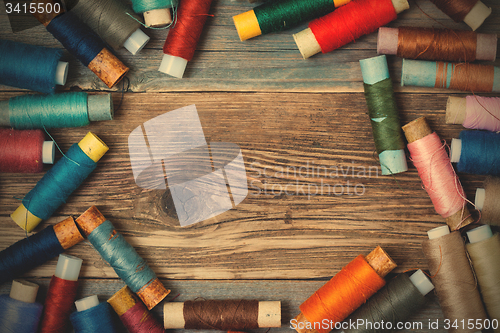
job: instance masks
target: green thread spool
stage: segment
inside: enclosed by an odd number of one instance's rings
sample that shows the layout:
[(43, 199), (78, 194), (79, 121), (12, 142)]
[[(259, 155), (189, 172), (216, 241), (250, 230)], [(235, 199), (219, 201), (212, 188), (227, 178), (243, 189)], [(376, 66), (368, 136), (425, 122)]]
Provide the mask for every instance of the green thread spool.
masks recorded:
[[(497, 233), (493, 234), (489, 225), (483, 225), (467, 232), (469, 242), (466, 246), (467, 251), (471, 260), (478, 282), (485, 307), (491, 320), (495, 319), (500, 321), (500, 263), (498, 259), (500, 256), (500, 235)], [(493, 330), (496, 333), (500, 333), (500, 326)]]
[(404, 149), (405, 145), (401, 131), (400, 122), (391, 79), (390, 78), (386, 58), (384, 54), (376, 57), (360, 60), (361, 69), (363, 77), (365, 95), (377, 152), (379, 156), (383, 176), (408, 171)]
[(112, 120), (114, 113), (112, 99), (110, 93), (99, 95), (89, 95), (84, 92), (69, 92), (60, 94), (48, 95), (25, 95), (14, 97), (7, 101), (0, 101), (0, 126), (11, 127), (17, 129), (23, 129), (79, 127), (89, 125), (89, 121), (97, 121)]
[(148, 36), (142, 32), (140, 28), (141, 24), (136, 15), (120, 0), (68, 0), (67, 5), (73, 13), (77, 16), (105, 41), (115, 50), (117, 50), (123, 47), (134, 55), (142, 49), (149, 40)]
[(264, 34), (285, 30), (298, 25), (303, 22), (325, 15), (333, 11), (335, 8), (350, 2), (350, 0), (319, 0), (315, 1), (307, 0), (277, 0), (268, 2), (256, 7), (250, 11), (234, 16), (233, 20), (241, 41), (246, 40)]

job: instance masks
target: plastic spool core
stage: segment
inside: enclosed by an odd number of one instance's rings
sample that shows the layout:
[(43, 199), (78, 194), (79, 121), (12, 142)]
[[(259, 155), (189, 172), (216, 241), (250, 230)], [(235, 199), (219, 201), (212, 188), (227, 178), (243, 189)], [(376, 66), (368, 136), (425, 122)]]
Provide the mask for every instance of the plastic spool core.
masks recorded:
[(79, 258), (72, 256), (64, 254), (60, 254), (59, 257), (54, 275), (59, 278), (70, 281), (77, 281), (79, 276), (83, 260)]
[(65, 62), (59, 61), (56, 68), (55, 83), (58, 85), (64, 86), (66, 83), (68, 72), (68, 62)]
[(450, 159), (452, 163), (458, 163), (460, 159), (461, 154), (461, 150), (462, 146), (461, 139), (457, 139), (453, 138), (451, 142), (450, 151)]
[(32, 283), (28, 281), (15, 279), (13, 280), (11, 289), (9, 297), (16, 300), (26, 303), (35, 303), (37, 294), (39, 287), (37, 284)]
[(434, 289), (434, 286), (427, 276), (424, 274), (422, 270), (418, 269), (417, 271), (410, 276), (410, 280), (423, 296), (427, 295), (428, 293)]
[(493, 9), (489, 8), (480, 1), (478, 1), (471, 10), (465, 17), (463, 21), (465, 23), (474, 31), (481, 26), (487, 17), (491, 14), (492, 10)]
[(53, 141), (44, 141), (42, 148), (42, 162), (45, 164), (53, 164), (55, 159), (55, 145)]
[(158, 70), (164, 73), (178, 78), (182, 78), (184, 74), (188, 61), (180, 57), (172, 56), (173, 55), (164, 54), (161, 64)]
[(161, 28), (166, 26), (172, 22), (172, 17), (169, 8), (159, 8), (161, 9), (157, 9), (145, 12), (143, 14), (146, 26), (149, 27)]
[(102, 121), (113, 120), (114, 116), (114, 112), (113, 101), (110, 93), (106, 93), (108, 94), (88, 95), (87, 100), (87, 109), (89, 121)]
[(475, 198), (475, 204), (476, 208), (480, 211), (483, 209), (485, 200), (485, 189), (483, 188), (477, 188)]
[(99, 305), (99, 301), (97, 295), (93, 295), (79, 300), (75, 302), (75, 305), (78, 312), (81, 312)]
[(491, 238), (493, 235), (492, 231), (489, 225), (483, 225), (469, 231), (467, 231), (467, 235), (470, 243), (475, 243)]
[(430, 240), (434, 239), (439, 238), (446, 235), (450, 233), (449, 227), (447, 225), (445, 226), (441, 226), (427, 231), (428, 235), (428, 237)]
[(133, 55), (135, 55), (147, 44), (150, 39), (150, 37), (148, 36), (139, 28), (126, 40), (123, 46)]

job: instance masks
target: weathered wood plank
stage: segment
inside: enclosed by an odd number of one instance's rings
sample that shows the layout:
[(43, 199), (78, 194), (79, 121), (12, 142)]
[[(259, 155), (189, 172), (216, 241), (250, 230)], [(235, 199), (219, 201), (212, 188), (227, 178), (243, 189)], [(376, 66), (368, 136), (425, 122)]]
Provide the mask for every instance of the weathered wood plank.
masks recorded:
[[(55, 223), (69, 215), (79, 215), (94, 203), (107, 216), (163, 279), (300, 279), (330, 276), (358, 254), (367, 254), (377, 245), (382, 245), (399, 265), (398, 271), (427, 267), (420, 246), (427, 230), (443, 224), (444, 220), (436, 213), (411, 163), (409, 172), (392, 177), (382, 176), (375, 155), (373, 141), (362, 94), (172, 93), (126, 94), (114, 121), (94, 123), (85, 128), (54, 130), (50, 131), (64, 152), (90, 130), (97, 134), (110, 146), (110, 150), (99, 163), (98, 168), (53, 216), (38, 228)], [(233, 142), (242, 148), (249, 184), (249, 196), (235, 208), (209, 220), (184, 228), (180, 227), (175, 217), (175, 210), (165, 191), (140, 189), (135, 183), (132, 174), (127, 145), (129, 133), (143, 122), (163, 113), (190, 104), (196, 104), (207, 142)], [(9, 215), (19, 204), (19, 199), (32, 188), (41, 175), (0, 174), (0, 250), (24, 236), (24, 232), (10, 220)], [(449, 140), (459, 134), (461, 126), (444, 125), (444, 111), (447, 95), (397, 94), (403, 124), (423, 115), (428, 116), (430, 124), (443, 139)], [(90, 278), (115, 277), (114, 273), (87, 244), (79, 244), (68, 252), (85, 260), (83, 276)], [(468, 197), (473, 200), (476, 187), (480, 186), (484, 176), (460, 175)], [(55, 260), (30, 272), (27, 276), (51, 276)], [(120, 94), (115, 94), (115, 105), (120, 100)]]
[[(290, 321), (298, 314), (299, 305), (325, 283), (325, 281), (260, 281), (256, 280), (246, 281), (185, 281), (163, 280), (164, 284), (173, 291), (166, 299), (181, 302), (195, 299), (199, 297), (207, 299), (257, 299), (263, 301), (274, 301), (278, 300), (282, 302), (282, 326), (278, 328), (272, 328), (271, 332), (293, 332)], [(397, 331), (402, 333), (417, 332), (429, 332), (444, 333), (443, 324), (443, 316), (436, 298), (431, 292), (425, 307), (408, 319), (407, 324), (422, 325), (422, 329), (412, 329)], [(106, 300), (124, 285), (121, 281), (98, 279), (100, 280), (84, 280), (80, 282), (78, 298), (93, 295), (98, 295), (101, 302)], [(38, 302), (43, 302), (49, 283), (49, 279), (38, 279), (33, 281), (40, 285)], [(161, 323), (163, 319), (162, 303), (151, 311)], [(182, 332), (189, 333), (208, 333), (214, 331), (202, 330), (169, 330), (169, 332), (178, 333)], [(436, 321), (440, 323), (438, 330), (428, 329), (429, 321)], [(9, 293), (10, 285), (5, 284), (0, 287), (0, 294)], [(248, 332), (263, 332), (267, 329), (251, 330)]]
[[(166, 30), (148, 30), (151, 40), (143, 51), (134, 57), (124, 49), (117, 51), (118, 57), (131, 69), (128, 77), (131, 82), (130, 90), (139, 92), (202, 91), (298, 91), (321, 92), (361, 92), (363, 88), (358, 60), (376, 55), (376, 32), (361, 38), (357, 41), (328, 54), (315, 56), (307, 60), (303, 60), (295, 45), (292, 34), (305, 28), (306, 24), (287, 31), (262, 36), (243, 42), (239, 40), (231, 17), (253, 7), (246, 1), (216, 0), (211, 7), (214, 17), (209, 19), (194, 59), (188, 65), (184, 79), (175, 79), (157, 71), (161, 61), (163, 44), (167, 34)], [(413, 2), (410, 9), (402, 14), (391, 26), (409, 25), (414, 26), (429, 26), (468, 29), (464, 23), (455, 23), (428, 1), (417, 1), (422, 11)], [(59, 43), (41, 26), (13, 34), (10, 29), (5, 11), (0, 11), (0, 36), (8, 39), (52, 47), (61, 47)], [(108, 90), (106, 86), (91, 72), (65, 51), (64, 59), (70, 62), (69, 79), (64, 89), (75, 87), (88, 90)], [(500, 29), (500, 21), (496, 13), (500, 12), (500, 4), (493, 0), (485, 0), (484, 3), (493, 8), (493, 14), (479, 30), (486, 33), (498, 33)], [(401, 60), (394, 57), (389, 57), (392, 78), (397, 86), (400, 82)], [(408, 92), (432, 92), (437, 90), (409, 87), (404, 87), (397, 90)], [(3, 90), (17, 90), (10, 87), (0, 87)], [(427, 17), (423, 12), (429, 14), (434, 20)], [(500, 61), (494, 63), (499, 66)]]

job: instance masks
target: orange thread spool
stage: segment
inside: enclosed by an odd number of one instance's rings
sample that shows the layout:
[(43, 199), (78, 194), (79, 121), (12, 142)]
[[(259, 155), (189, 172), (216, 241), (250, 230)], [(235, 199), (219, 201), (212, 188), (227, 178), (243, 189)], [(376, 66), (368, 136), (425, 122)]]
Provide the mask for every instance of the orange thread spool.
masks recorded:
[(298, 324), (296, 329), (299, 333), (308, 332), (312, 332), (327, 333), (334, 328), (336, 322), (340, 322), (346, 318), (369, 298), (385, 285), (385, 280), (382, 278), (397, 266), (388, 255), (379, 247), (378, 247), (367, 256), (360, 255), (347, 265), (329, 281), (319, 289), (300, 306), (301, 313), (295, 318)]

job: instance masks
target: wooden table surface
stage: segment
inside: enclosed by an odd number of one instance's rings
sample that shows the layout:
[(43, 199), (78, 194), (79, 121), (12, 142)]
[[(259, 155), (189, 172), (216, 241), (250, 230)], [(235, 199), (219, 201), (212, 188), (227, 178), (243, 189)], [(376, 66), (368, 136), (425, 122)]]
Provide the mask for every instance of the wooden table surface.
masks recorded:
[[(95, 204), (146, 260), (171, 292), (167, 299), (185, 300), (197, 298), (254, 298), (283, 301), (282, 328), (271, 331), (290, 332), (289, 323), (303, 301), (358, 254), (367, 254), (380, 244), (398, 264), (397, 273), (427, 267), (420, 245), (428, 230), (444, 224), (444, 219), (436, 214), (413, 165), (409, 161), (409, 171), (395, 176), (382, 176), (377, 160), (363, 90), (359, 59), (376, 56), (376, 33), (370, 34), (336, 51), (303, 60), (291, 35), (305, 28), (306, 24), (288, 31), (266, 35), (240, 42), (231, 17), (255, 6), (243, 0), (215, 0), (193, 61), (189, 62), (184, 79), (176, 79), (158, 72), (166, 30), (146, 30), (151, 40), (136, 57), (122, 49), (116, 54), (130, 69), (128, 91), (122, 94), (123, 84), (110, 90), (94, 75), (65, 50), (63, 58), (70, 63), (69, 79), (63, 90), (112, 91), (115, 108), (121, 103), (113, 121), (95, 122), (84, 128), (56, 129), (49, 131), (63, 152), (90, 131), (95, 133), (111, 148), (91, 175), (52, 216), (34, 231), (56, 223), (70, 215), (77, 216)], [(144, 190), (135, 184), (128, 152), (128, 137), (133, 129), (155, 116), (191, 104), (196, 105), (207, 142), (233, 142), (241, 148), (249, 181), (248, 197), (233, 209), (211, 219), (181, 228), (167, 190)], [(432, 128), (449, 143), (463, 128), (459, 125), (445, 125), (445, 107), (448, 96), (466, 96), (458, 91), (400, 86), (401, 58), (387, 56), (403, 125), (420, 116), (426, 116)], [(0, 251), (26, 235), (9, 217), (20, 203), (21, 199), (44, 174), (0, 174)], [(87, 241), (66, 251), (83, 259), (81, 297), (96, 293), (104, 301), (124, 284)], [(410, 8), (389, 26), (429, 26), (468, 29), (464, 23), (456, 24), (427, 0), (410, 1)], [(63, 48), (41, 25), (18, 33), (12, 33), (2, 4), (0, 4), (0, 38), (57, 48)], [(43, 300), (57, 260), (53, 260), (25, 274), (25, 278), (41, 284), (39, 299)], [(420, 332), (428, 332), (428, 321), (443, 318), (435, 296), (430, 294), (428, 305), (410, 320), (424, 323)], [(478, 32), (496, 33), (500, 31), (500, 3), (495, 0), (482, 0), (494, 10)], [(470, 200), (485, 177), (459, 174), (466, 193)], [(28, 93), (14, 87), (0, 86), (0, 100)], [(0, 285), (0, 293), (8, 292), (11, 283)], [(159, 305), (154, 311), (160, 315)]]

